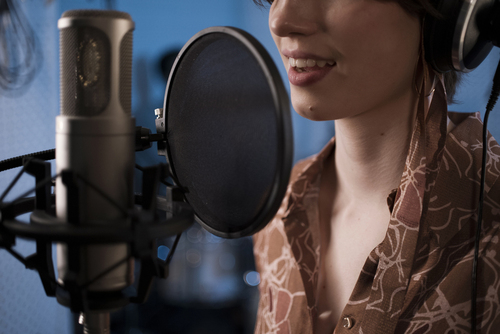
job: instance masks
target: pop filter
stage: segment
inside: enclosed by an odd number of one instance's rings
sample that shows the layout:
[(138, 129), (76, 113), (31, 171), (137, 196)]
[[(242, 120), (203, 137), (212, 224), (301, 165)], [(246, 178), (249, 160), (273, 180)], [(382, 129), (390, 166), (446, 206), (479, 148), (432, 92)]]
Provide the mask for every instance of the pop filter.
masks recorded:
[(211, 27), (200, 32), (190, 39), (179, 53), (170, 73), (165, 94), (163, 119), (160, 126), (157, 119), (157, 131), (166, 133), (165, 140), (166, 156), (177, 184), (184, 190), (185, 199), (195, 212), (196, 220), (211, 233), (226, 238), (235, 238), (251, 235), (265, 226), (276, 213), (284, 196), (289, 179), (293, 155), (293, 139), (288, 96), (276, 66), (262, 45), (248, 33), (232, 27)]

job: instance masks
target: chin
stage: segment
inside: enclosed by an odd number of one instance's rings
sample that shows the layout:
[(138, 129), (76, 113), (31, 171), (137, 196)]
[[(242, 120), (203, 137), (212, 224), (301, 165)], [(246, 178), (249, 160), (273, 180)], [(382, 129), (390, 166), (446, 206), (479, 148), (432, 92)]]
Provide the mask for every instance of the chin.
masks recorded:
[(339, 104), (337, 98), (333, 97), (331, 92), (329, 92), (329, 98), (325, 98), (324, 94), (320, 94), (317, 92), (313, 93), (292, 87), (291, 92), (291, 99), (292, 105), (297, 114), (307, 119), (314, 121), (329, 121), (345, 117), (345, 110), (339, 106), (345, 104), (343, 103)]
[(313, 104), (295, 103), (292, 101), (293, 108), (297, 114), (307, 119), (314, 121), (329, 121), (339, 119), (346, 116), (337, 111), (333, 108), (326, 108), (317, 104)]
[(308, 111), (310, 110), (304, 111), (300, 110), (296, 111), (298, 110), (295, 111), (301, 116), (307, 119), (314, 121), (324, 121), (333, 120), (330, 118), (328, 118), (321, 114), (314, 111)]
[(324, 116), (320, 111), (320, 110), (316, 104), (310, 103), (301, 99), (299, 101), (295, 100), (292, 97), (292, 104), (293, 108), (297, 114), (307, 119), (314, 121), (319, 121), (326, 120)]

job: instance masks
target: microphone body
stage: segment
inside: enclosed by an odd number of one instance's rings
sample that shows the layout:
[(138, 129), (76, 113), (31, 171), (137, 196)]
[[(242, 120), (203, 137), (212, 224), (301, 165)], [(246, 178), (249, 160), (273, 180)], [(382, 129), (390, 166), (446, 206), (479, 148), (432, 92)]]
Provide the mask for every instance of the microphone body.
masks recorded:
[[(135, 121), (131, 116), (132, 33), (135, 25), (129, 14), (115, 11), (76, 10), (63, 13), (58, 22), (60, 33), (60, 73), (61, 113), (56, 119), (56, 169), (58, 174), (67, 171), (72, 172), (76, 192), (64, 177), (58, 177), (56, 183), (56, 216), (65, 223), (79, 225), (126, 224), (127, 213), (133, 206), (133, 177), (135, 153)], [(130, 251), (128, 244), (71, 245), (67, 244), (57, 244), (57, 257), (58, 281), (64, 285), (70, 282), (91, 292), (110, 292), (119, 290), (131, 284), (133, 279), (133, 261), (128, 259)], [(105, 275), (101, 274), (121, 261), (123, 262)]]

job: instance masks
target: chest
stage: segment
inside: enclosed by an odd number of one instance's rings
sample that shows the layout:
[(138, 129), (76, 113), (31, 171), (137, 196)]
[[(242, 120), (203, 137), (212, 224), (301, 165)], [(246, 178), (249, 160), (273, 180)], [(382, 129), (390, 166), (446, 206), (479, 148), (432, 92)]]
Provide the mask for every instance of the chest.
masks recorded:
[(369, 255), (375, 247), (383, 241), (388, 225), (378, 222), (382, 220), (388, 223), (389, 219), (385, 214), (381, 217), (373, 221), (369, 220), (354, 222), (350, 224), (338, 224), (332, 223), (330, 232), (328, 236), (324, 236), (321, 247), (319, 269), (318, 284), (316, 294), (316, 301), (318, 316), (316, 323), (317, 333), (321, 334), (326, 333), (331, 334), (336, 325), (342, 319), (342, 312), (348, 301), (357, 281), (361, 271)]

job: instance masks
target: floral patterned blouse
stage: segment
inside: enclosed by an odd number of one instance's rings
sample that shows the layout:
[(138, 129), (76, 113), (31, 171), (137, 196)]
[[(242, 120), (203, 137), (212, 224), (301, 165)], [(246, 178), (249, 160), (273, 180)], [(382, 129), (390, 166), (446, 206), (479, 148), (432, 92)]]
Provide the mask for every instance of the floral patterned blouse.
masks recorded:
[[(334, 333), (386, 334), (391, 333), (455, 333), (469, 333), (471, 310), (471, 279), (479, 193), (482, 149), (482, 124), (479, 114), (448, 113), (444, 89), (438, 86), (427, 112), (418, 112), (403, 173), (399, 187), (387, 197), (391, 216), (385, 238), (368, 256), (347, 304), (341, 314)], [(287, 193), (275, 218), (261, 231), (254, 236), (254, 250), (257, 268), (261, 276), (259, 304), (255, 334), (302, 334), (313, 333), (316, 314), (316, 293), (320, 249), (318, 199), (320, 180), (324, 160), (334, 149), (335, 143), (333, 139), (318, 155), (300, 162), (294, 167)], [(499, 171), (500, 147), (489, 134), (483, 222), (478, 267), (477, 322), (478, 333), (500, 333), (500, 192)]]

